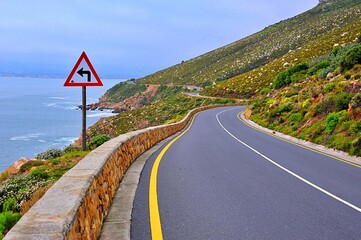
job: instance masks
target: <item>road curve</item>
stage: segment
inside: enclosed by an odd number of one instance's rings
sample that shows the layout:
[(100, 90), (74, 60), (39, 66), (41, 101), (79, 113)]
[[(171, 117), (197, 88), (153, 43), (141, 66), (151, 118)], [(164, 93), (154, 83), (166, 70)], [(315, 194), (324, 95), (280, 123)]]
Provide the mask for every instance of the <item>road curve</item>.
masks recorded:
[(167, 149), (160, 149), (149, 158), (143, 170), (137, 190), (132, 215), (131, 239), (153, 239), (162, 239), (154, 234), (156, 224), (150, 221), (149, 204), (154, 204), (151, 196), (154, 189), (150, 188), (150, 175), (154, 174), (155, 162), (159, 161), (156, 174), (156, 194), (161, 235), (164, 239), (361, 239), (361, 169), (321, 154), (300, 147), (265, 134), (247, 126), (238, 119), (237, 115), (244, 107), (229, 107), (209, 110), (197, 115), (191, 127), (170, 145), (164, 144)]

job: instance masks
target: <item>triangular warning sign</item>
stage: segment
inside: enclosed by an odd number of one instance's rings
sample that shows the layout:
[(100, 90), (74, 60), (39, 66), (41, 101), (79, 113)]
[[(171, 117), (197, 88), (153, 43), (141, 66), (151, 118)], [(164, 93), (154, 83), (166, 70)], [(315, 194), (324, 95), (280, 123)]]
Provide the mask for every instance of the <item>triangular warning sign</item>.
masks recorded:
[(103, 86), (103, 84), (91, 63), (85, 52), (82, 52), (82, 53), (72, 70), (69, 75), (64, 84), (64, 86), (70, 86), (68, 87), (79, 86)]

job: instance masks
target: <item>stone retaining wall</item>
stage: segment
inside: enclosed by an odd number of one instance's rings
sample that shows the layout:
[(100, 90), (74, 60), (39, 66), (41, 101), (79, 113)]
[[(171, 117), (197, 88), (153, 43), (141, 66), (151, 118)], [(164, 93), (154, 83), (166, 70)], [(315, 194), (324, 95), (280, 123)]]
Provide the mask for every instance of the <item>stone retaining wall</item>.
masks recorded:
[(58, 239), (96, 239), (99, 235), (101, 230), (102, 224), (120, 181), (130, 164), (141, 154), (162, 140), (170, 136), (183, 129), (194, 115), (201, 111), (221, 106), (210, 106), (192, 110), (183, 120), (175, 124), (158, 126), (132, 132), (122, 135), (107, 142), (90, 153), (73, 168), (70, 170), (50, 188), (47, 192), (21, 219), (11, 230), (4, 239)]

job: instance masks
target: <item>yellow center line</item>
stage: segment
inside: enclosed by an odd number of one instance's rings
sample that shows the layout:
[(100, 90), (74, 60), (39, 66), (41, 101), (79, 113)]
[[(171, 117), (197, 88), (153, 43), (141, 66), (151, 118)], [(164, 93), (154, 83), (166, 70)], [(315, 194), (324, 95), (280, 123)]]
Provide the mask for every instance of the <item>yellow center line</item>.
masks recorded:
[(175, 142), (185, 134), (191, 127), (194, 121), (195, 116), (193, 118), (187, 129), (181, 134), (170, 142), (160, 153), (157, 157), (153, 165), (150, 178), (149, 189), (149, 205), (150, 221), (151, 235), (153, 240), (163, 240), (162, 228), (161, 223), (159, 210), (157, 190), (157, 181), (158, 169), (161, 161), (164, 155), (174, 142)]
[(237, 115), (237, 116), (239, 120), (249, 127), (250, 127), (260, 132), (264, 133), (273, 137), (279, 139), (283, 141), (300, 147), (311, 151), (317, 153), (321, 154), (323, 155), (348, 164), (358, 168), (361, 168), (361, 165), (354, 163), (349, 161), (332, 155), (303, 145), (293, 142), (283, 138), (270, 133), (263, 130), (255, 127), (244, 121), (240, 116), (245, 111), (241, 112)]

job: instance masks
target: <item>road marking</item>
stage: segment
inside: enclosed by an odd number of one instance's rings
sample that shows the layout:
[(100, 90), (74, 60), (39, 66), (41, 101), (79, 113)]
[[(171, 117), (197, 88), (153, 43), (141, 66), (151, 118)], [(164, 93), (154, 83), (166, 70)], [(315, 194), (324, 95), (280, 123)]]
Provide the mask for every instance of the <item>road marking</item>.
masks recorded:
[(361, 168), (361, 165), (349, 161), (326, 153), (309, 147), (305, 146), (302, 145), (288, 140), (278, 136), (270, 133), (261, 129), (259, 129), (253, 126), (241, 119), (240, 114), (241, 114), (245, 111), (241, 112), (237, 115), (237, 116), (239, 120), (249, 127), (250, 127), (258, 131), (266, 134), (273, 137), (286, 142), (300, 147), (326, 156), (342, 162), (353, 166), (359, 168)]
[(313, 183), (305, 179), (288, 169), (277, 163), (271, 159), (259, 152), (247, 144), (240, 140), (231, 133), (224, 127), (220, 121), (218, 116), (223, 113), (232, 110), (234, 110), (234, 108), (230, 109), (219, 112), (216, 116), (216, 118), (219, 124), (223, 129), (225, 131), (232, 137), (237, 141), (260, 156), (279, 168), (283, 170), (293, 176), (305, 183), (338, 201), (348, 206), (361, 213), (361, 208), (360, 208), (333, 194), (327, 191)]
[(194, 115), (187, 129), (181, 134), (177, 137), (175, 138), (169, 143), (167, 145), (160, 153), (157, 157), (153, 165), (150, 178), (149, 189), (149, 207), (150, 221), (151, 235), (153, 240), (163, 240), (162, 228), (161, 223), (159, 210), (157, 190), (157, 181), (158, 169), (161, 161), (164, 155), (174, 142), (175, 142), (185, 134), (191, 127), (194, 121), (195, 117)]

